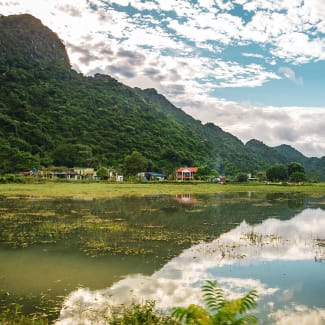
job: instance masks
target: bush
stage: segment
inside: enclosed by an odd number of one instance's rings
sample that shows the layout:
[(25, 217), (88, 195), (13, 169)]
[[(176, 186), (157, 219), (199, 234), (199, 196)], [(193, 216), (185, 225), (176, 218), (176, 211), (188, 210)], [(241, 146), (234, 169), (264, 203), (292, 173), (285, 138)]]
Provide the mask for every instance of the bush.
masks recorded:
[(20, 183), (24, 184), (29, 183), (41, 183), (45, 182), (44, 180), (36, 177), (30, 176), (22, 176), (14, 174), (6, 174), (1, 176), (0, 177), (0, 183), (4, 184), (9, 183)]
[(172, 325), (180, 325), (181, 323), (177, 321), (169, 315), (161, 315), (156, 311), (155, 306), (155, 302), (151, 301), (147, 301), (146, 303), (142, 304), (134, 304), (129, 307), (125, 307), (121, 310), (117, 309), (113, 310), (111, 318), (109, 320), (109, 325)]
[(258, 320), (255, 315), (249, 314), (246, 313), (257, 305), (257, 292), (253, 289), (241, 298), (231, 300), (227, 300), (222, 289), (218, 287), (216, 281), (206, 281), (206, 284), (202, 286), (203, 298), (205, 304), (207, 308), (202, 307), (198, 305), (192, 304), (185, 308), (183, 307), (178, 307), (173, 309), (172, 315), (183, 324), (204, 325), (216, 325), (247, 324), (256, 324)]
[(237, 173), (236, 180), (236, 181), (241, 183), (246, 182), (247, 182), (247, 174), (245, 173), (239, 173), (238, 175)]

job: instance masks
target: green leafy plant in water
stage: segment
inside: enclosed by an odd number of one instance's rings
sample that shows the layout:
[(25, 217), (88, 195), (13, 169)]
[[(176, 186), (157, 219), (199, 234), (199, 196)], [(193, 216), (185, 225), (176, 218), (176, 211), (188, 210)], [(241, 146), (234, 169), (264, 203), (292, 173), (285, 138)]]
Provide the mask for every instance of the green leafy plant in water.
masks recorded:
[(179, 307), (173, 308), (172, 315), (176, 319), (180, 321), (184, 324), (195, 325), (234, 324), (238, 325), (245, 324), (256, 324), (258, 321), (257, 317), (251, 314), (247, 314), (248, 311), (254, 308), (257, 304), (257, 292), (254, 290), (249, 291), (246, 295), (240, 298), (229, 300), (225, 298), (223, 290), (217, 286), (217, 282), (208, 280), (205, 285), (202, 286), (203, 298), (205, 304), (207, 308), (202, 307), (198, 305), (192, 304), (187, 307)]

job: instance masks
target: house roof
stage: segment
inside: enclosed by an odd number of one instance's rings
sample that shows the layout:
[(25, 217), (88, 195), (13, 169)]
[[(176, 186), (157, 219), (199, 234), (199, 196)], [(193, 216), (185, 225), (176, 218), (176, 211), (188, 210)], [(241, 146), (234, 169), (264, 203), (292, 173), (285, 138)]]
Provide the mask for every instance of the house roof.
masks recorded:
[(182, 167), (178, 169), (175, 171), (179, 173), (184, 172), (195, 172), (193, 173), (197, 172), (198, 168), (199, 167)]

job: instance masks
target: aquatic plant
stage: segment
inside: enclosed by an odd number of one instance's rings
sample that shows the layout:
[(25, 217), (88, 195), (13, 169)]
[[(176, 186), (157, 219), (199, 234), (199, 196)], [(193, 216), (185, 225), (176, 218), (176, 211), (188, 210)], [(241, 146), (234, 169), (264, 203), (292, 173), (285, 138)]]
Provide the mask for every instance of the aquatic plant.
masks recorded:
[(18, 304), (14, 303), (10, 304), (10, 305), (0, 312), (0, 324), (5, 325), (46, 325), (48, 324), (48, 320), (46, 315), (24, 315), (22, 312), (22, 306)]

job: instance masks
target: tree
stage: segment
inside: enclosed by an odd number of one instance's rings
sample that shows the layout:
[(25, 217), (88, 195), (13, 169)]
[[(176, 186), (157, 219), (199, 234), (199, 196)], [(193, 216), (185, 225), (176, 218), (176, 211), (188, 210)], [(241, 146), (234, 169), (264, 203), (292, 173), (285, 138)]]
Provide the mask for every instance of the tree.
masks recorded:
[(303, 165), (297, 162), (291, 162), (288, 166), (288, 176), (290, 181), (295, 182), (300, 182), (305, 180), (306, 179), (305, 175), (305, 171)]
[(294, 172), (300, 172), (304, 173), (305, 171), (303, 165), (297, 162), (291, 162), (288, 166), (288, 174), (289, 178)]
[(124, 160), (124, 172), (126, 176), (135, 175), (138, 173), (146, 170), (148, 163), (147, 159), (140, 153), (137, 151), (133, 151), (130, 155), (126, 156)]
[(202, 166), (198, 167), (198, 169), (195, 175), (195, 178), (201, 180), (207, 180), (210, 178), (216, 177), (218, 176), (218, 172), (215, 170), (211, 168), (207, 165)]
[(225, 159), (222, 161), (221, 168), (224, 174), (231, 175), (235, 175), (238, 171), (238, 170), (233, 163), (226, 159)]
[(54, 153), (54, 164), (58, 166), (65, 166), (71, 168), (76, 166), (81, 167), (90, 167), (92, 162), (92, 149), (88, 145), (63, 143), (64, 144), (58, 145)]
[(260, 172), (256, 172), (258, 173), (256, 174), (259, 181), (265, 181), (267, 180), (266, 173), (265, 171), (258, 171)]
[(242, 182), (240, 183), (245, 182), (249, 179), (248, 178), (246, 173), (240, 173), (238, 174), (237, 174), (236, 178), (237, 182)]
[(207, 307), (207, 309), (198, 305), (192, 304), (187, 307), (177, 307), (173, 309), (172, 314), (175, 318), (184, 324), (199, 325), (214, 325), (218, 324), (222, 325), (231, 324), (256, 324), (257, 320), (256, 316), (246, 313), (257, 305), (257, 292), (253, 290), (246, 294), (244, 297), (231, 300), (227, 300), (224, 296), (224, 293), (222, 289), (218, 287), (216, 281), (206, 281), (206, 284), (202, 286), (203, 298), (204, 302)]
[(29, 152), (20, 150), (16, 147), (11, 147), (8, 142), (5, 141), (0, 144), (0, 174), (13, 173), (23, 171), (30, 171), (34, 167), (39, 169), (40, 164), (40, 160), (38, 155), (33, 155)]
[(275, 164), (268, 168), (266, 172), (267, 179), (270, 181), (285, 181), (287, 178), (287, 170), (285, 166), (281, 164)]
[(296, 171), (298, 172), (294, 172), (290, 175), (289, 180), (292, 182), (302, 182), (306, 180), (306, 177), (304, 172), (300, 172)]
[(96, 171), (96, 175), (99, 177), (101, 178), (99, 179), (106, 180), (108, 179), (108, 172), (107, 168), (103, 167), (101, 167)]

